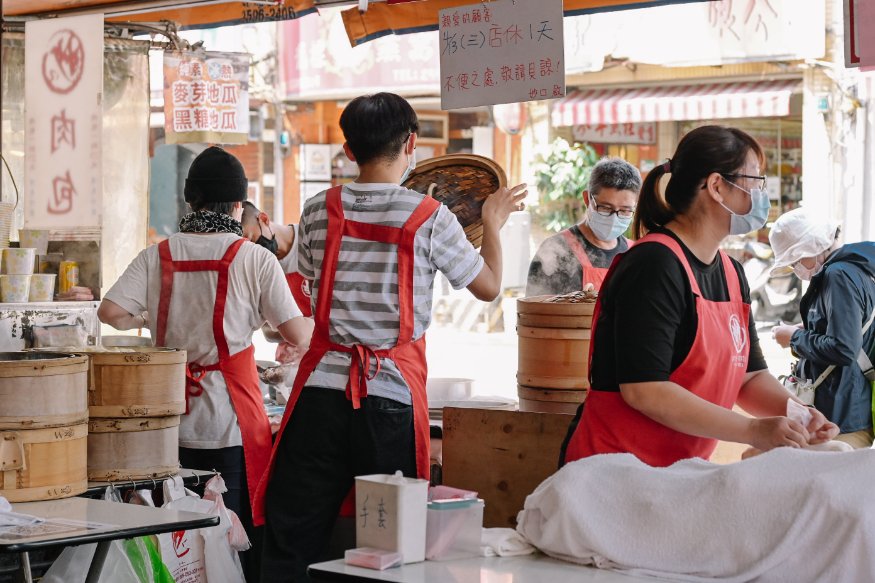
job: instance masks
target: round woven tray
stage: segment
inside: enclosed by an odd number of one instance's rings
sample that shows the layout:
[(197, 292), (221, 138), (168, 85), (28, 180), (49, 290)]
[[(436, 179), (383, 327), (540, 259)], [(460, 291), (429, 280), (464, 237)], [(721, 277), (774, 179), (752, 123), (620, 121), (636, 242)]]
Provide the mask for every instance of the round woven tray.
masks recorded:
[(507, 186), (507, 179), (504, 171), (497, 163), (485, 157), (467, 154), (452, 154), (426, 160), (416, 166), (402, 186), (424, 194), (428, 194), (447, 206), (459, 220), (469, 241), (478, 249), (481, 245), (483, 233), (481, 213), (484, 200), (499, 188)]

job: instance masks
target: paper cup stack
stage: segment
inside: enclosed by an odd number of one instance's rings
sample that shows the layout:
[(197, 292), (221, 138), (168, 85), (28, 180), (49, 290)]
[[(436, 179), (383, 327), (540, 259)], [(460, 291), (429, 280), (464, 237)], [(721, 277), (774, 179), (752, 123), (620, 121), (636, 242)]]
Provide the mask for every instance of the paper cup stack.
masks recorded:
[(10, 243), (11, 226), (14, 219), (14, 211), (15, 205), (12, 203), (0, 202), (0, 273), (2, 273), (3, 260), (2, 249), (8, 248)]
[(14, 303), (23, 303), (29, 301), (30, 286), (34, 268), (35, 248), (4, 248), (2, 252), (5, 275), (0, 275), (0, 298), (3, 302)]

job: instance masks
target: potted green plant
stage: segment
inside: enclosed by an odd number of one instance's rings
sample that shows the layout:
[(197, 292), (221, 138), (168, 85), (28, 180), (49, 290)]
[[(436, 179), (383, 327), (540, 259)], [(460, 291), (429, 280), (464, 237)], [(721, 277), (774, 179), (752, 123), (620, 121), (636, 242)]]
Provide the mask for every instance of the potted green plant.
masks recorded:
[(551, 232), (558, 232), (578, 222), (585, 211), (582, 194), (587, 188), (592, 168), (598, 160), (598, 155), (589, 144), (570, 144), (562, 138), (558, 138), (550, 144), (546, 153), (537, 156), (535, 169), (539, 198), (537, 208), (533, 209), (534, 220), (545, 230)]

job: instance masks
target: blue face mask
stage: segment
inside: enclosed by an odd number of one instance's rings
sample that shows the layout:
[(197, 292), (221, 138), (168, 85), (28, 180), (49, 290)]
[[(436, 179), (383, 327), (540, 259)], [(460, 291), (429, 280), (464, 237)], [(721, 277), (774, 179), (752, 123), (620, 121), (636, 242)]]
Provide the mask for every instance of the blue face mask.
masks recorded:
[(410, 174), (416, 167), (416, 150), (414, 149), (412, 153), (408, 157), (408, 166), (402, 175), (399, 181), (400, 184), (403, 184)]
[(607, 217), (600, 215), (592, 206), (588, 208), (587, 224), (593, 232), (596, 238), (602, 241), (612, 241), (625, 233), (631, 223), (632, 218), (621, 218), (617, 214), (613, 214)]
[(768, 194), (766, 190), (759, 188), (755, 188), (749, 191), (727, 180), (726, 182), (732, 185), (746, 193), (751, 197), (752, 203), (750, 211), (742, 215), (735, 213), (724, 204), (720, 203), (731, 215), (730, 220), (730, 235), (743, 235), (759, 229), (763, 227), (767, 221), (770, 209), (770, 203)]

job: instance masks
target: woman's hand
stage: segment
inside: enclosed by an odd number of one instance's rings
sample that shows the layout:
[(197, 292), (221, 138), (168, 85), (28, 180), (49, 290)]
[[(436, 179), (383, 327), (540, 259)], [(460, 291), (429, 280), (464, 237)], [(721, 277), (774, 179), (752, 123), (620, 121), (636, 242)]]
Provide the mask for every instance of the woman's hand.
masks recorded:
[(780, 325), (772, 328), (772, 334), (777, 343), (783, 348), (789, 348), (793, 334), (798, 330), (801, 329), (801, 325), (796, 326), (784, 325)]
[(821, 412), (813, 408), (809, 408), (812, 418), (808, 425), (807, 430), (809, 434), (809, 444), (813, 445), (826, 442), (831, 440), (841, 431), (835, 423), (829, 422)]
[(784, 446), (798, 448), (805, 447), (809, 442), (809, 432), (801, 424), (786, 417), (766, 417), (750, 419), (749, 438), (747, 442), (758, 450), (765, 451)]

